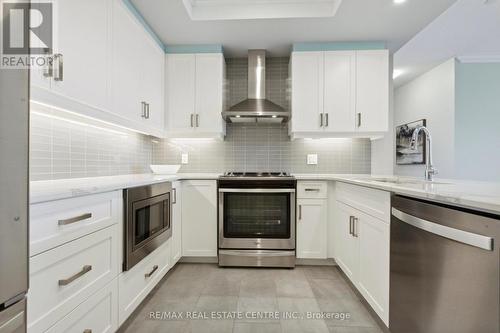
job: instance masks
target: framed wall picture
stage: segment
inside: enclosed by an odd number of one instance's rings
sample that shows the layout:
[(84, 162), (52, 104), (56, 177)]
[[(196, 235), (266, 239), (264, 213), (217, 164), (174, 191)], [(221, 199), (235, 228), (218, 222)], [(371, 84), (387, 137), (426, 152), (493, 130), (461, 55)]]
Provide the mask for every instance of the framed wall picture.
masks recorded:
[(425, 164), (425, 156), (427, 147), (425, 133), (421, 132), (419, 135), (418, 150), (412, 150), (410, 146), (412, 136), (413, 132), (417, 126), (426, 126), (426, 119), (422, 119), (417, 121), (401, 125), (396, 127), (396, 165), (406, 165)]

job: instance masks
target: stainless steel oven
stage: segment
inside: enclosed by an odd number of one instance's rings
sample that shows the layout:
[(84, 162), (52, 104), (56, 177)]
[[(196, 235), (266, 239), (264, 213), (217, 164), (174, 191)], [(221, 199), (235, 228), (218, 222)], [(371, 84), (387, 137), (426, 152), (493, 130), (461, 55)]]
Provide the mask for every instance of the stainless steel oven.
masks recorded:
[(218, 182), (219, 204), (219, 266), (255, 266), (278, 267), (293, 267), (295, 263), (295, 231), (296, 182), (293, 177), (268, 174), (260, 176), (245, 174), (245, 176), (229, 176), (221, 177)]
[(124, 229), (124, 258), (123, 269), (128, 270), (170, 238), (172, 234), (171, 217), (171, 196), (172, 186), (170, 182), (132, 188), (124, 190), (124, 206), (125, 210), (124, 217), (125, 222)]

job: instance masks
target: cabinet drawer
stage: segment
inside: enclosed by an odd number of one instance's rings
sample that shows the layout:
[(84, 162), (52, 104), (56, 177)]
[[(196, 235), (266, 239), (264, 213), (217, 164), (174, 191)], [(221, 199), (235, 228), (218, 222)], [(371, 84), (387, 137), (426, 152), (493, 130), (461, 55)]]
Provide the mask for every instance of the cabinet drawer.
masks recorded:
[(106, 193), (86, 196), (36, 204), (30, 206), (30, 256), (35, 255), (114, 224), (121, 220), (122, 212), (122, 192), (120, 191)]
[(297, 199), (323, 199), (327, 198), (327, 182), (321, 181), (318, 182), (314, 181), (299, 181), (297, 184)]
[(115, 332), (118, 328), (118, 282), (116, 278), (103, 288), (94, 294), (47, 331), (47, 333), (61, 333), (72, 332), (79, 333), (83, 332), (102, 333), (110, 333)]
[(390, 192), (350, 184), (341, 182), (337, 182), (336, 187), (336, 198), (338, 201), (360, 210), (385, 222), (389, 223), (390, 219)]
[(66, 315), (91, 295), (100, 289), (116, 277), (118, 273), (117, 242), (117, 226), (115, 225), (30, 258), (30, 286), (28, 296), (28, 329), (33, 332), (39, 332), (44, 331)]
[(133, 268), (120, 274), (118, 279), (119, 281), (119, 326), (123, 323), (154, 287), (169, 270), (171, 238), (160, 247), (133, 267)]

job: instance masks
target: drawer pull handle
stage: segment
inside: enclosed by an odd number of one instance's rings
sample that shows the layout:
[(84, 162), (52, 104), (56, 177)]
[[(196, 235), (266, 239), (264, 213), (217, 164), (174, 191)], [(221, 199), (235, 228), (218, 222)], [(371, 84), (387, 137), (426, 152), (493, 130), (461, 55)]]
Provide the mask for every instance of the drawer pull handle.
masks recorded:
[(321, 190), (317, 188), (306, 188), (305, 191), (308, 192), (318, 192)]
[(64, 286), (69, 284), (75, 280), (79, 278), (92, 270), (92, 266), (90, 265), (87, 265), (83, 266), (82, 270), (69, 278), (59, 280), (58, 282), (60, 286)]
[(85, 333), (92, 333), (92, 329), (86, 329), (82, 332)]
[(58, 223), (59, 226), (72, 224), (73, 223), (88, 219), (92, 217), (92, 214), (90, 213), (86, 213), (72, 218), (61, 220), (59, 220)]
[(145, 274), (145, 278), (148, 278), (152, 276), (158, 268), (158, 265), (154, 265), (152, 270), (151, 271), (151, 272)]

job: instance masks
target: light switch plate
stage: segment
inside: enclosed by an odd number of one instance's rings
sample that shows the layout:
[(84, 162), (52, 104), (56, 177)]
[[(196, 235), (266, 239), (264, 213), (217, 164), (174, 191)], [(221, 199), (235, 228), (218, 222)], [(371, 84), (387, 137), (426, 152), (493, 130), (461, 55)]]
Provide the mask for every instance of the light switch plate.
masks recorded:
[(310, 165), (317, 165), (318, 163), (318, 155), (316, 154), (308, 154), (307, 157), (307, 164)]
[(188, 164), (188, 154), (186, 153), (182, 153), (181, 156), (181, 163), (184, 164)]

